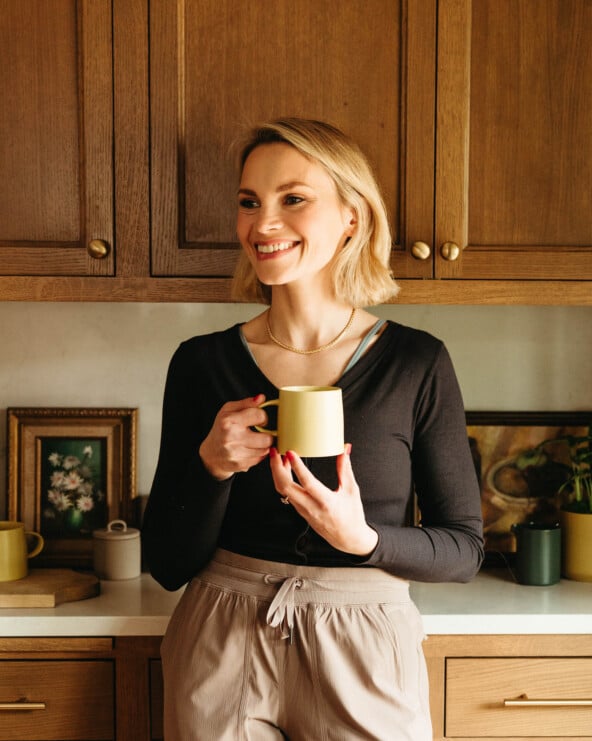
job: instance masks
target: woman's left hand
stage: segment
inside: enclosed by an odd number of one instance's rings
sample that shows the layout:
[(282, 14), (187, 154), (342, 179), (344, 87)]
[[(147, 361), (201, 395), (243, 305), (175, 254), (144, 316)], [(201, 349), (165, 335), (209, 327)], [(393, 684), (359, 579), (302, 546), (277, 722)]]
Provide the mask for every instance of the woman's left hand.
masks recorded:
[[(296, 453), (288, 451), (283, 459), (274, 447), (270, 453), (270, 465), (276, 489), (310, 525), (313, 529), (335, 548), (348, 553), (361, 556), (370, 554), (378, 542), (378, 536), (375, 530), (367, 524), (358, 486), (353, 473), (350, 456), (351, 445), (347, 444), (344, 454), (337, 457), (337, 474), (339, 484), (337, 490), (331, 490), (319, 481), (311, 472)], [(292, 471), (295, 475), (297, 480), (293, 480)]]

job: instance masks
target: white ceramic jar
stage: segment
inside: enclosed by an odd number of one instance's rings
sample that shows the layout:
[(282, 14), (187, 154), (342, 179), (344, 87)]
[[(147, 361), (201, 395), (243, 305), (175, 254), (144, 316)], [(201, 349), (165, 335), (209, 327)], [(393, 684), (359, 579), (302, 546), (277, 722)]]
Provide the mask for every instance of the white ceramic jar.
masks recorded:
[(137, 528), (128, 528), (126, 522), (122, 520), (114, 520), (109, 522), (106, 528), (93, 531), (93, 563), (94, 571), (99, 578), (105, 580), (125, 580), (139, 577), (141, 573), (141, 555), (140, 532)]

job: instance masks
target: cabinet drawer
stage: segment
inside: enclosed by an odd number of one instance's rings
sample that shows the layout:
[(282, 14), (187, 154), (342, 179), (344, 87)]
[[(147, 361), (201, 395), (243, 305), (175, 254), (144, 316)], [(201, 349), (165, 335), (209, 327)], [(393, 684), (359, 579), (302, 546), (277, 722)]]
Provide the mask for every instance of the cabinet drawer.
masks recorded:
[[(592, 658), (448, 658), (446, 664), (446, 737), (496, 738), (501, 737), (560, 737), (564, 739), (571, 736), (588, 737), (592, 734)], [(519, 699), (531, 701), (529, 705), (510, 705), (506, 702)], [(544, 704), (549, 700), (559, 701), (558, 705)], [(589, 705), (579, 704), (575, 701), (589, 701)]]
[[(62, 741), (106, 741), (114, 739), (114, 692), (113, 665), (111, 661), (8, 661), (0, 661), (0, 740), (5, 741), (42, 741), (58, 739)], [(15, 703), (19, 706), (14, 710), (10, 706)], [(44, 707), (34, 708), (33, 703)], [(29, 709), (23, 709), (27, 704), (31, 704)]]

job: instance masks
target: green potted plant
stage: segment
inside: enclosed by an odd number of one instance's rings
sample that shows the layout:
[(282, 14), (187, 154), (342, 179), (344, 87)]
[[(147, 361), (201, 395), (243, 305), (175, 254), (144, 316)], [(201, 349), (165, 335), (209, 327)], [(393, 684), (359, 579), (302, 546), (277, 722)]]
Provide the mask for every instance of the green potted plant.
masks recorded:
[(557, 493), (562, 533), (562, 573), (566, 578), (583, 581), (592, 581), (592, 432), (587, 435), (579, 436), (568, 435), (545, 441), (536, 447), (538, 451), (543, 451), (549, 445), (564, 445), (568, 453), (566, 461), (570, 467), (565, 480), (559, 488)]

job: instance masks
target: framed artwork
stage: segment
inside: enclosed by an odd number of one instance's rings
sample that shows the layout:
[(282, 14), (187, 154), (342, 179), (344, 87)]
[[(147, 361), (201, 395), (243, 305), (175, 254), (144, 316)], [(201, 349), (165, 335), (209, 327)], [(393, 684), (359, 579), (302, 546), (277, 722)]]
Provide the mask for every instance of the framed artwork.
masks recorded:
[(8, 436), (8, 517), (25, 523), (26, 528), (41, 533), (45, 541), (44, 550), (35, 560), (35, 565), (77, 568), (92, 568), (92, 532), (116, 518), (130, 521), (133, 515), (133, 500), (136, 494), (136, 446), (137, 410), (129, 408), (118, 409), (102, 408), (9, 408), (7, 412)]
[[(587, 435), (592, 426), (592, 412), (490, 412), (466, 412), (467, 432), (480, 485), (486, 552), (506, 554), (515, 552), (515, 540), (511, 530), (513, 524), (536, 521), (552, 524), (557, 523), (560, 501), (557, 492), (570, 471), (568, 449), (564, 443), (555, 440), (566, 435)], [(549, 441), (541, 449), (535, 450), (544, 441)]]

